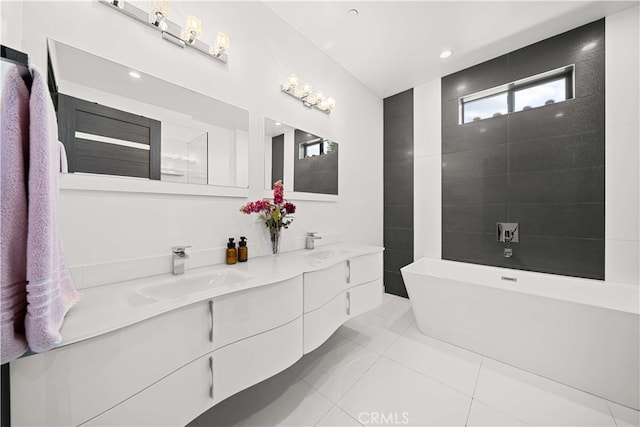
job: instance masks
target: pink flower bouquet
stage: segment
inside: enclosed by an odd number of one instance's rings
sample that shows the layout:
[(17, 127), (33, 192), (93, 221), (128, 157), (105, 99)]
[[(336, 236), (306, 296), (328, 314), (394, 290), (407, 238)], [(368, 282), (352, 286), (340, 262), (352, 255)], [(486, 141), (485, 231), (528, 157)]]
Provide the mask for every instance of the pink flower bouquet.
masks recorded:
[(296, 206), (292, 203), (285, 200), (284, 197), (283, 182), (280, 180), (274, 183), (274, 193), (273, 202), (266, 199), (250, 202), (240, 208), (240, 211), (246, 214), (256, 213), (260, 213), (260, 219), (264, 221), (266, 226), (269, 230), (272, 244), (272, 253), (276, 256), (279, 252), (279, 245), (281, 229), (289, 226), (294, 219), (290, 216), (296, 212)]

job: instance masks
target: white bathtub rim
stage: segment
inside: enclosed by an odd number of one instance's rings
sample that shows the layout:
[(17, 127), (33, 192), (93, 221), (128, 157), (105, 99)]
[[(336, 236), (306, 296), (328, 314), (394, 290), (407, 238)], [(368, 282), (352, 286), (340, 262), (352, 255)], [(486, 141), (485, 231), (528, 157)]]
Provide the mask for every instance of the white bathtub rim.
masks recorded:
[[(502, 290), (522, 293), (618, 311), (640, 316), (640, 287), (632, 284), (581, 278), (498, 267), (432, 258), (422, 258), (400, 269), (402, 274), (413, 274), (463, 282), (479, 286), (484, 286)], [(446, 273), (437, 270), (436, 265), (446, 265)], [(517, 282), (502, 280), (503, 277), (518, 278)], [(529, 282), (536, 278), (544, 279), (533, 285)]]

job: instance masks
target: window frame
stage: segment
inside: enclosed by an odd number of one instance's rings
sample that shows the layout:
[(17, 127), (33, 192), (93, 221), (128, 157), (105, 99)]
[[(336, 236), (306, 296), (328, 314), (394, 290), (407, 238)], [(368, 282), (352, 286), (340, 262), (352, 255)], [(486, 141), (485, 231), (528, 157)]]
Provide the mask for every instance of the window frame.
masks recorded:
[[(563, 102), (575, 98), (575, 64), (572, 64), (532, 76), (509, 83), (464, 96), (458, 99), (459, 105), (459, 125), (475, 122), (472, 120), (465, 123), (464, 118), (465, 104), (473, 102), (506, 93), (507, 95), (507, 115), (514, 113), (515, 103), (515, 93), (525, 89), (545, 84), (554, 81), (564, 79), (565, 83), (565, 100), (558, 102)], [(485, 120), (493, 117), (480, 118), (480, 120)], [(535, 108), (539, 108), (546, 105), (543, 105)]]

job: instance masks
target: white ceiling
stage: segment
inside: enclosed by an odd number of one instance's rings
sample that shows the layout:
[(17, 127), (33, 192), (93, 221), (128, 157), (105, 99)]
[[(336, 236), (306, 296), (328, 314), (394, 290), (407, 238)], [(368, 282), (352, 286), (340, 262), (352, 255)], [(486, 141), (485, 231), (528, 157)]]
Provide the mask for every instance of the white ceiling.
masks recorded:
[[(266, 5), (288, 23), (378, 95), (383, 98), (441, 77), (636, 5), (638, 1), (389, 1), (344, 1), (266, 1)], [(453, 49), (454, 54), (446, 60), (438, 58), (443, 49)], [(352, 7), (360, 11), (357, 16), (347, 13)]]

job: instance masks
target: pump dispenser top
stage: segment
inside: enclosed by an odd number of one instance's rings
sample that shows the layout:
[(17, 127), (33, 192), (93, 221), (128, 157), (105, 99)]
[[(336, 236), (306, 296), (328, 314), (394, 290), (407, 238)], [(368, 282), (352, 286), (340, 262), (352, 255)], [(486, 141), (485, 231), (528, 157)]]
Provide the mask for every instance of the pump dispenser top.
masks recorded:
[(240, 240), (238, 250), (238, 261), (241, 262), (246, 262), (248, 259), (248, 251), (246, 237), (242, 236), (244, 237), (240, 237)]
[(236, 264), (237, 260), (237, 253), (236, 246), (234, 240), (234, 238), (229, 238), (228, 245), (227, 243), (226, 258), (226, 263), (229, 264)]

